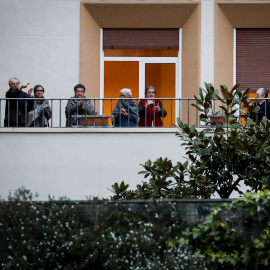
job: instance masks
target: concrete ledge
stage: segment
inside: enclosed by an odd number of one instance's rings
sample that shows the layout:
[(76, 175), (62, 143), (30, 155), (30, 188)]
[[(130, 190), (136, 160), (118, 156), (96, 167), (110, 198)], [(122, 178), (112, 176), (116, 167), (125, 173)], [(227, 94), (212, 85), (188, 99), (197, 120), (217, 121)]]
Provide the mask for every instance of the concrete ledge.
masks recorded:
[(96, 127), (98, 128), (0, 128), (0, 133), (174, 133), (179, 130), (176, 128), (102, 128)]

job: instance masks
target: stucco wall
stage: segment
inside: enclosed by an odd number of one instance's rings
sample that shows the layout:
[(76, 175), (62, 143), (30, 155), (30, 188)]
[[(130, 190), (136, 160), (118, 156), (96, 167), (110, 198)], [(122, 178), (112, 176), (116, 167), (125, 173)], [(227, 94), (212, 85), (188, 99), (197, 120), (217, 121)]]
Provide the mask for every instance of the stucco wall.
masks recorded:
[(108, 190), (114, 182), (126, 181), (133, 189), (145, 179), (137, 173), (144, 169), (139, 164), (143, 163), (149, 159), (154, 160), (160, 157), (168, 157), (175, 162), (182, 159), (184, 149), (180, 145), (180, 141), (175, 135), (176, 129), (168, 129), (172, 132), (156, 131), (142, 133), (139, 129), (132, 132), (127, 129), (109, 129), (80, 129), (51, 129), (46, 132), (41, 129), (32, 129), (31, 133), (26, 129), (16, 129), (8, 128), (0, 132), (0, 196), (6, 197), (11, 189), (13, 191), (19, 187), (25, 186), (40, 194), (39, 199), (44, 200), (48, 199), (48, 194), (58, 197), (65, 196), (75, 200), (82, 200), (89, 196), (109, 197), (112, 193)]
[[(39, 200), (47, 200), (49, 194), (57, 199), (61, 196), (66, 196), (74, 200), (84, 200), (88, 196), (94, 196), (108, 198), (114, 194), (107, 189), (116, 182), (124, 181), (129, 184), (131, 188), (135, 189), (137, 184), (141, 184), (146, 179), (137, 173), (144, 168), (139, 164), (143, 164), (149, 159), (153, 161), (161, 157), (168, 157), (175, 165), (177, 161), (185, 162), (184, 149), (179, 138), (175, 136), (177, 128), (153, 129), (149, 128), (141, 129), (101, 129), (97, 128), (79, 129), (61, 129), (57, 128), (49, 129), (29, 129), (22, 128), (16, 129), (8, 128), (0, 130), (0, 197), (5, 198), (9, 192), (23, 186), (28, 187), (31, 191), (40, 193)], [(230, 198), (235, 198), (239, 196), (234, 192)], [(242, 185), (241, 190), (245, 192), (246, 188)]]
[(5, 93), (8, 89), (8, 79), (13, 76), (17, 76), (23, 84), (30, 82), (32, 87), (36, 84), (43, 84), (46, 90), (45, 96), (50, 98), (69, 97), (73, 95), (73, 86), (79, 81), (79, 42), (80, 2), (75, 0), (7, 0), (0, 0), (0, 57), (1, 61), (0, 70), (0, 97), (4, 97)]

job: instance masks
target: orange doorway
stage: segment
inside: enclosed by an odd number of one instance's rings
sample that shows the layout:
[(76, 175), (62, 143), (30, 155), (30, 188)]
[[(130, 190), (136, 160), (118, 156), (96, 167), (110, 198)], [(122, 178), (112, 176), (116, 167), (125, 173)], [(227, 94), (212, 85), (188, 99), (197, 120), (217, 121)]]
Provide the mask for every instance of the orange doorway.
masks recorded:
[[(155, 87), (156, 91), (156, 97), (161, 99), (164, 98), (175, 98), (175, 63), (145, 63), (145, 88), (150, 85)], [(167, 115), (164, 119), (163, 123), (165, 127), (168, 127), (175, 123), (175, 102), (168, 100), (163, 100), (163, 105), (166, 111), (167, 111)]]

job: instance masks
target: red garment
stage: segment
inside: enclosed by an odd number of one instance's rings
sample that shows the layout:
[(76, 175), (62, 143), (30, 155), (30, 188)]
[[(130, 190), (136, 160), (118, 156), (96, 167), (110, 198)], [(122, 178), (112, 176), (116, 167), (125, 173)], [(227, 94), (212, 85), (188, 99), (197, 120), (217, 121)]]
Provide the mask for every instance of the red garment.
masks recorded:
[[(153, 109), (154, 105), (148, 105), (146, 109), (146, 116), (145, 114), (141, 116), (140, 115), (140, 120), (138, 126), (145, 127), (145, 126), (150, 127), (152, 127), (152, 122), (153, 124), (153, 126), (163, 126), (161, 117), (159, 111), (154, 111)], [(141, 103), (144, 108), (144, 112), (145, 110), (145, 104), (146, 100), (144, 99), (143, 99), (139, 101), (141, 102)], [(161, 101), (159, 100), (155, 100), (155, 104), (156, 106), (161, 105)], [(155, 118), (154, 120), (154, 116), (155, 114)], [(145, 120), (146, 118), (146, 122), (145, 124)]]

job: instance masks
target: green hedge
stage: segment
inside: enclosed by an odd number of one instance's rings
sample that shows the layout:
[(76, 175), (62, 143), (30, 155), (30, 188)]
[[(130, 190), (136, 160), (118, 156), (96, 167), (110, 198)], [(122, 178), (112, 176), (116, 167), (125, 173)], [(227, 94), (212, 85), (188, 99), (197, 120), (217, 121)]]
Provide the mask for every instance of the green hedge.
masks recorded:
[(203, 219), (195, 224), (188, 222), (185, 211), (179, 211), (181, 202), (159, 201), (146, 202), (140, 201), (113, 202), (109, 201), (89, 201), (89, 204), (96, 204), (95, 213), (82, 215), (87, 204), (75, 203), (64, 198), (57, 201), (51, 199), (45, 202), (33, 201), (34, 195), (28, 190), (21, 188), (7, 201), (0, 202), (0, 261), (1, 269), (134, 269), (208, 269), (268, 269), (270, 253), (270, 223), (269, 214), (270, 191), (264, 191), (253, 195), (248, 193), (241, 199), (226, 203), (217, 207), (206, 205), (197, 209), (204, 218), (204, 213), (210, 213), (203, 223)]

